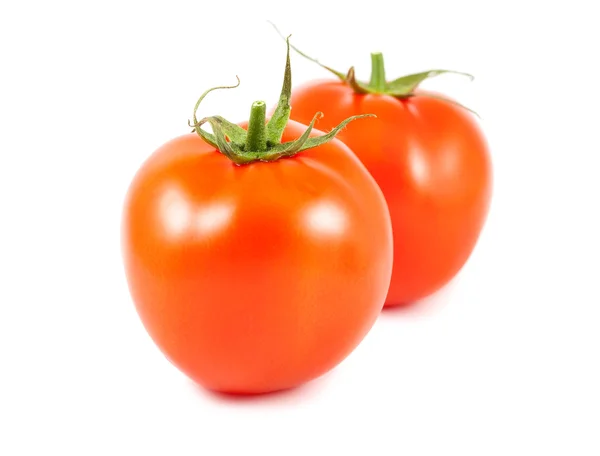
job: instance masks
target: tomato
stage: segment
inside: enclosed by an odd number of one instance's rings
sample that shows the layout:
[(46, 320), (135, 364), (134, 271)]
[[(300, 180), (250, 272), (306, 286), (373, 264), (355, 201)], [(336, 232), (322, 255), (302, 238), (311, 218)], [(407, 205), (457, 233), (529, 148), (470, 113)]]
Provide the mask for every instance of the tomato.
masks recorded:
[[(392, 269), (392, 234), (389, 213), (382, 193), (364, 166), (342, 142), (334, 140), (290, 156), (268, 161), (255, 160), (240, 166), (197, 134), (187, 134), (169, 141), (150, 156), (137, 173), (129, 189), (123, 213), (122, 245), (126, 276), (137, 311), (149, 334), (168, 359), (189, 377), (209, 389), (231, 393), (261, 393), (293, 387), (321, 375), (345, 358), (369, 331), (384, 304)], [(284, 145), (302, 136), (307, 126), (290, 121), (282, 132)], [(240, 128), (228, 125), (227, 136), (233, 145)], [(259, 119), (264, 103), (254, 103), (250, 124), (257, 109)], [(213, 117), (215, 137), (222, 118)], [(250, 149), (240, 147), (241, 155)], [(266, 157), (264, 150), (256, 156)]]
[(405, 305), (433, 293), (454, 277), (468, 259), (477, 241), (487, 216), (492, 190), (492, 170), (487, 142), (472, 114), (456, 103), (437, 95), (415, 90), (419, 82), (428, 77), (446, 71), (439, 70), (408, 76), (389, 83), (384, 80), (382, 56), (374, 53), (372, 79), (369, 85), (356, 83), (352, 68), (347, 76), (327, 68), (342, 80), (315, 81), (302, 85), (292, 92), (292, 118), (305, 123), (316, 108), (325, 114), (318, 126), (325, 131), (347, 116), (374, 112), (376, 119), (352, 124), (337, 136), (356, 154), (378, 182), (386, 198), (391, 215), (394, 235), (394, 263), (391, 283), (386, 306)]

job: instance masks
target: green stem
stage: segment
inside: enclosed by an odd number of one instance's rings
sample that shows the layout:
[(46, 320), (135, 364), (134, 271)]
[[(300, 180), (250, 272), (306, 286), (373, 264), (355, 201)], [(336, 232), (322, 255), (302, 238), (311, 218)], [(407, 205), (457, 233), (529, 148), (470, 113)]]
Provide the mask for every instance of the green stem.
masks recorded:
[(263, 152), (267, 150), (267, 143), (265, 119), (266, 113), (266, 103), (263, 101), (257, 101), (252, 104), (248, 126), (248, 132), (245, 144), (245, 151), (259, 152)]
[(383, 57), (382, 53), (378, 52), (379, 53), (371, 53), (371, 57), (372, 69), (370, 82), (368, 87), (377, 92), (384, 92), (386, 87), (385, 70)]

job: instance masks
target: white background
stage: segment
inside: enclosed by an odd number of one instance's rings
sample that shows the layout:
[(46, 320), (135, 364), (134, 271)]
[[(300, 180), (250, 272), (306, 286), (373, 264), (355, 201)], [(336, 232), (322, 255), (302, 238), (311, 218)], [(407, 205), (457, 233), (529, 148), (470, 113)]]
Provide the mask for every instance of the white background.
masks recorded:
[[(2, 2), (0, 18), (0, 455), (330, 455), (334, 454), (421, 455), (600, 455), (600, 292), (600, 204), (598, 27), (593, 1), (442, 1), (341, 3), (338, 7), (326, 2), (247, 2), (241, 7), (225, 2), (192, 2), (62, 1)], [(437, 67), (467, 71), (477, 76), (472, 84), (457, 76), (443, 76), (425, 83), (479, 111), (492, 148), (495, 182), (491, 214), (475, 252), (457, 279), (442, 292), (409, 310), (384, 312), (361, 346), (329, 375), (291, 392), (242, 400), (216, 396), (193, 385), (160, 355), (138, 320), (126, 286), (119, 247), (121, 206), (129, 182), (141, 162), (163, 142), (188, 130), (186, 123), (198, 95), (208, 87), (243, 80), (239, 90), (212, 94), (203, 108), (205, 114), (219, 113), (237, 122), (245, 118), (252, 100), (277, 101), (283, 69), (285, 46), (265, 20), (274, 20), (300, 48), (342, 71), (355, 64), (359, 77), (368, 79), (370, 51), (384, 51), (389, 77)], [(294, 83), (329, 75), (295, 54), (292, 59)]]

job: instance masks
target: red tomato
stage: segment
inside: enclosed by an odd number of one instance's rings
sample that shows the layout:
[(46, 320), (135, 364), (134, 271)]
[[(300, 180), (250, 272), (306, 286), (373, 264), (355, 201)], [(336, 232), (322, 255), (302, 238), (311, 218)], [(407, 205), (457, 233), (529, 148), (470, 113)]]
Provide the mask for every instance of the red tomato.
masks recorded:
[[(194, 133), (167, 142), (148, 159), (137, 174), (128, 192), (123, 216), (122, 241), (126, 274), (135, 306), (149, 334), (171, 362), (199, 384), (214, 390), (236, 393), (259, 393), (289, 388), (319, 376), (336, 365), (354, 349), (370, 329), (382, 307), (388, 289), (392, 265), (392, 228), (385, 200), (375, 181), (351, 151), (337, 139), (291, 157), (237, 166)], [(284, 141), (298, 138), (307, 127), (291, 121), (284, 130)]]
[(325, 115), (318, 125), (326, 131), (348, 116), (364, 113), (374, 113), (378, 118), (350, 125), (337, 136), (354, 151), (379, 184), (386, 198), (391, 215), (394, 234), (394, 263), (391, 285), (385, 305), (400, 305), (409, 303), (429, 295), (447, 283), (461, 268), (472, 252), (484, 223), (490, 202), (492, 186), (491, 164), (486, 141), (472, 115), (464, 109), (451, 102), (428, 96), (422, 92), (403, 98), (375, 93), (360, 94), (355, 92), (346, 81), (316, 81), (304, 85), (292, 92), (291, 117), (300, 122), (309, 122), (315, 110), (322, 111)]

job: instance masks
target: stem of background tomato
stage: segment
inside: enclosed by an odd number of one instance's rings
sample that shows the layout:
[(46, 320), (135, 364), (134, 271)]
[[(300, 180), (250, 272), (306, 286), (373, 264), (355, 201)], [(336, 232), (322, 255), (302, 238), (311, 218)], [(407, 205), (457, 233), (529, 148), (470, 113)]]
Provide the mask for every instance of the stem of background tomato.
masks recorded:
[(265, 123), (266, 109), (266, 103), (263, 101), (257, 101), (252, 104), (248, 126), (248, 132), (245, 144), (245, 152), (263, 152), (267, 150), (266, 127)]
[(371, 77), (369, 85), (370, 88), (378, 92), (384, 92), (386, 87), (385, 70), (384, 65), (384, 61), (382, 53), (378, 52), (379, 53), (371, 53), (371, 58), (372, 68)]

